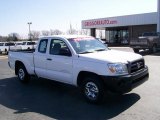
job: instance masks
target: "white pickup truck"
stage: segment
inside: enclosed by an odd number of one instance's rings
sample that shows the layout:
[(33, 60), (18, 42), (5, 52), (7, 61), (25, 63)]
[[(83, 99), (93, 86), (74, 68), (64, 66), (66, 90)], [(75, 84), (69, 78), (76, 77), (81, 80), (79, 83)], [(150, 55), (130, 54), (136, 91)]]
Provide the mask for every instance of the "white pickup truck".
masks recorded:
[(13, 46), (14, 48), (15, 44), (12, 42), (0, 42), (0, 53), (4, 53), (8, 54), (8, 51), (12, 49)]
[(40, 38), (36, 48), (34, 52), (29, 52), (23, 51), (19, 52), (11, 51), (10, 50), (8, 60), (9, 65), (15, 72), (21, 82), (25, 83), (29, 81), (31, 75), (35, 75), (40, 77), (53, 80), (64, 83), (70, 84), (81, 88), (82, 92), (84, 96), (88, 101), (93, 103), (97, 103), (101, 101), (104, 95), (106, 90), (110, 90), (110, 91), (123, 94), (130, 91), (134, 88), (141, 84), (148, 79), (149, 76), (148, 69), (142, 56), (138, 54), (134, 53), (118, 51), (109, 49), (101, 42), (93, 37), (89, 36), (73, 36), (75, 35), (67, 36), (58, 36), (44, 37)]
[(18, 45), (21, 46), (22, 50), (26, 50), (29, 49), (27, 50), (31, 49), (35, 49), (36, 45), (36, 42), (34, 41), (25, 41), (21, 44), (23, 45)]

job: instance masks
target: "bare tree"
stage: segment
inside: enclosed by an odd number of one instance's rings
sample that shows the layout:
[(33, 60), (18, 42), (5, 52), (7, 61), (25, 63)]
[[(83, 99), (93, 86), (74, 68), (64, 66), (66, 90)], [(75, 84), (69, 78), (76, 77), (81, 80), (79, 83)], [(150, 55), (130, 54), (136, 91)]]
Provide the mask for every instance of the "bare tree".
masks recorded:
[(50, 30), (50, 34), (53, 35), (59, 35), (63, 33), (63, 32), (57, 29), (53, 30)]
[(50, 35), (50, 31), (46, 30), (44, 30), (41, 32), (43, 36), (49, 36)]
[(82, 29), (82, 31), (81, 29), (79, 33), (82, 35), (90, 35), (90, 30), (88, 29)]
[(4, 41), (3, 40), (3, 37), (1, 35), (0, 37), (0, 42)]
[(71, 35), (76, 34), (78, 34), (78, 30), (74, 29), (72, 26), (72, 24), (70, 24), (70, 27), (68, 31), (67, 29), (67, 34)]
[(8, 41), (18, 41), (20, 37), (18, 33), (10, 33), (8, 36), (7, 42)]
[(67, 34), (71, 35), (78, 34), (78, 31), (75, 29), (69, 29), (67, 32)]
[(40, 32), (38, 31), (31, 31), (31, 35), (32, 39), (38, 39), (40, 35)]

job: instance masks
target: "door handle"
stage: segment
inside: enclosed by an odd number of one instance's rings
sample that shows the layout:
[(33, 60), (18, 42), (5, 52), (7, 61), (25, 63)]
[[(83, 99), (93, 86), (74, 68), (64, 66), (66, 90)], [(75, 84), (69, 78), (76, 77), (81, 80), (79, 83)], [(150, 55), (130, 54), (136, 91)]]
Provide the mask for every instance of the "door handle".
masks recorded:
[(52, 61), (52, 59), (51, 58), (47, 58), (48, 61)]

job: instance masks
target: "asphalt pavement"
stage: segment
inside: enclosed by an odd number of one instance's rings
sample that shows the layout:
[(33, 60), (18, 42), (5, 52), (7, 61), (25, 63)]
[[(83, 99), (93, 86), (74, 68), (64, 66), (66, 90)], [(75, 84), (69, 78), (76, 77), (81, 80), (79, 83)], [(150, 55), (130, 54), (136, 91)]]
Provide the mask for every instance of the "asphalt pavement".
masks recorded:
[[(160, 120), (160, 106), (159, 108), (160, 99), (160, 52), (155, 54), (149, 54), (145, 52), (141, 52), (145, 59), (147, 66), (148, 64), (150, 76), (149, 80), (129, 93), (121, 96), (110, 93), (106, 94), (104, 103), (100, 105), (94, 105), (86, 102), (83, 98), (78, 89), (72, 86), (59, 83), (44, 79), (32, 78), (29, 84), (24, 85), (20, 83), (12, 70), (8, 67), (7, 60), (7, 56), (0, 56), (0, 120), (51, 120), (55, 119), (62, 120), (109, 120), (107, 119), (116, 120)], [(128, 51), (133, 52), (132, 48), (111, 48), (116, 49), (124, 51)]]

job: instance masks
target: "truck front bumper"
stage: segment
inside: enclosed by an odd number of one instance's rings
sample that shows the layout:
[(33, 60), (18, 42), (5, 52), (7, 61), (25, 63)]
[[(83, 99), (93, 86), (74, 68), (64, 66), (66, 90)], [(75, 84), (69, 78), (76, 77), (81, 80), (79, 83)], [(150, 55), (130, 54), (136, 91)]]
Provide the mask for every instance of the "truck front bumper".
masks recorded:
[(146, 65), (145, 68), (140, 71), (137, 72), (132, 74), (121, 76), (102, 76), (102, 78), (105, 84), (107, 89), (111, 90), (112, 92), (121, 93), (125, 93), (129, 92), (134, 88), (140, 85), (146, 81), (147, 81), (149, 77), (148, 68)]

